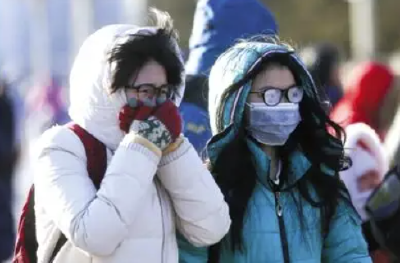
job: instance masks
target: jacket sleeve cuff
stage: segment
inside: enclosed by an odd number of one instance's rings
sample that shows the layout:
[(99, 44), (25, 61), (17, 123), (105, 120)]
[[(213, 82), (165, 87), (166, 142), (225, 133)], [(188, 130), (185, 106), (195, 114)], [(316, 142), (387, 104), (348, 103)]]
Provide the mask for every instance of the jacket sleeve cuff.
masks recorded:
[(158, 163), (162, 155), (162, 153), (160, 149), (154, 144), (148, 140), (144, 138), (143, 137), (133, 133), (128, 133), (124, 138), (121, 143), (121, 146), (137, 151), (138, 151), (150, 158), (150, 159), (156, 163)]

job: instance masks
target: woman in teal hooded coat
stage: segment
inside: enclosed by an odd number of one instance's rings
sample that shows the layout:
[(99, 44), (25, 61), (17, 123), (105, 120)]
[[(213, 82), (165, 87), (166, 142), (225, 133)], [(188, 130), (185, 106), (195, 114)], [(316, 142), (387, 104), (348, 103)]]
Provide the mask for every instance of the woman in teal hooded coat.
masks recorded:
[(338, 172), (352, 163), (344, 155), (342, 139), (344, 135), (343, 130), (327, 116), (318, 97), (314, 83), (309, 73), (292, 48), (275, 39), (258, 37), (235, 45), (220, 56), (212, 68), (209, 83), (209, 111), (213, 136), (207, 147), (210, 168), (229, 205), (232, 222), (229, 234), (219, 243), (209, 248), (194, 248), (182, 239), (180, 243), (180, 262), (193, 263), (203, 262), (236, 263), (254, 263), (291, 262), (314, 263), (321, 262), (344, 263), (355, 262), (360, 263), (371, 262), (361, 228), (361, 221), (351, 204), (348, 193), (338, 176)]

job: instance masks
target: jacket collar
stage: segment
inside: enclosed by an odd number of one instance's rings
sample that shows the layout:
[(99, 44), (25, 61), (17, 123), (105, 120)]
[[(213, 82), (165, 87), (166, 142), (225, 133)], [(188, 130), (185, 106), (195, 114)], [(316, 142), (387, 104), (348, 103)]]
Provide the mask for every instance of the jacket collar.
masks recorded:
[[(280, 180), (284, 189), (293, 185), (304, 176), (305, 173), (310, 169), (311, 165), (309, 161), (305, 156), (300, 150), (296, 150), (291, 154), (289, 158), (288, 169), (288, 178), (284, 181)], [(270, 168), (270, 159), (268, 155), (261, 149), (257, 143), (250, 139), (247, 139), (247, 143), (252, 154), (253, 159), (256, 166), (256, 170), (258, 179), (264, 185), (268, 187), (270, 185), (268, 181)]]

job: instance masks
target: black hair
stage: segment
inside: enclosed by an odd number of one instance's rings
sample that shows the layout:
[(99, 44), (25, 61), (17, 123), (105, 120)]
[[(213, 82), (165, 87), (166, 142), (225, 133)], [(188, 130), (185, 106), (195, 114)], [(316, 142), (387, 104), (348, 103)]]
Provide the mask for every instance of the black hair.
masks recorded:
[[(290, 154), (296, 150), (300, 150), (311, 163), (311, 167), (302, 178), (289, 188), (282, 190), (289, 192), (296, 204), (300, 220), (300, 226), (304, 225), (301, 201), (305, 200), (313, 207), (320, 209), (321, 219), (321, 234), (325, 236), (328, 234), (331, 220), (335, 213), (339, 202), (342, 198), (348, 205), (352, 207), (347, 190), (339, 177), (338, 172), (351, 161), (344, 155), (344, 149), (342, 141), (345, 137), (345, 132), (340, 126), (331, 120), (323, 108), (315, 87), (306, 87), (311, 83), (304, 83), (304, 79), (297, 73), (299, 65), (293, 62), (289, 54), (277, 54), (265, 59), (242, 79), (228, 88), (222, 96), (221, 103), (217, 110), (217, 128), (222, 131), (222, 115), (227, 99), (233, 95), (239, 88), (252, 79), (267, 66), (273, 64), (281, 65), (289, 68), (295, 77), (296, 83), (307, 89), (300, 104), (300, 114), (303, 119), (284, 145), (278, 148), (278, 155), (282, 162), (281, 179), (286, 182), (289, 176), (288, 171), (288, 162)], [(248, 135), (244, 123), (239, 127), (238, 134), (234, 140), (227, 144), (217, 158), (214, 163), (210, 164), (210, 169), (223, 193), (229, 206), (232, 223), (229, 236), (232, 250), (243, 250), (242, 231), (247, 207), (254, 190), (257, 180), (256, 170), (252, 155), (246, 141)], [(218, 262), (220, 247), (220, 243), (209, 249), (209, 262)], [(256, 41), (285, 45), (276, 38), (264, 38)], [(309, 189), (314, 188), (318, 196), (318, 200), (313, 199)], [(294, 197), (295, 189), (299, 192), (302, 198), (298, 203)], [(335, 173), (331, 175), (325, 169), (321, 169), (321, 164)], [(331, 135), (328, 129), (333, 130)]]
[(144, 32), (140, 32), (130, 35), (128, 40), (124, 43), (115, 46), (110, 52), (109, 63), (116, 63), (115, 69), (111, 86), (111, 91), (115, 92), (120, 89), (125, 87), (131, 82), (132, 74), (136, 74), (144, 64), (150, 60), (154, 60), (164, 67), (167, 75), (167, 80), (175, 89), (173, 91), (175, 95), (178, 88), (184, 81), (182, 76), (183, 68), (183, 64), (178, 53), (179, 51), (176, 46), (178, 39), (177, 31), (173, 27), (173, 22), (168, 13), (159, 11), (153, 8), (150, 12), (155, 21), (154, 23), (157, 30), (155, 34), (149, 34)]

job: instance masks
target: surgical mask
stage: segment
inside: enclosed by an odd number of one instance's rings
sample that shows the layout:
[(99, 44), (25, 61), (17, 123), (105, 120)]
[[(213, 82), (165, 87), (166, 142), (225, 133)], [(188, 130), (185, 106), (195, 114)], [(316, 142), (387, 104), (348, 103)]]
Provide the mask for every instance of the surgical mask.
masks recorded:
[(299, 111), (299, 105), (294, 103), (281, 103), (275, 106), (268, 106), (264, 103), (253, 103), (247, 104), (249, 112), (248, 126), (247, 129), (253, 138), (260, 143), (272, 146), (280, 146), (285, 144), (291, 134), (296, 128), (301, 121), (301, 117)]

